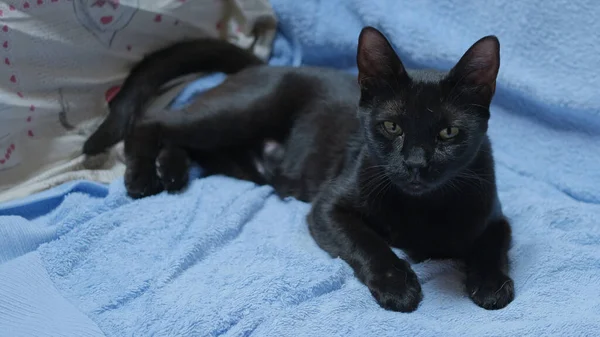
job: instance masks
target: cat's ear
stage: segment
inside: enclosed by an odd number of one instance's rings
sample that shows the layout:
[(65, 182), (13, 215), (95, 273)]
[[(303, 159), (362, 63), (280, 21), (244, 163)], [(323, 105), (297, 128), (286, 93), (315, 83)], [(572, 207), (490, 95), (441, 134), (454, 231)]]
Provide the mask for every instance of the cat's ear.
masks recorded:
[(500, 46), (498, 38), (494, 36), (487, 36), (480, 39), (469, 48), (455, 66), (449, 73), (448, 77), (454, 84), (483, 89), (480, 92), (486, 96), (490, 101), (495, 91), (497, 77), (500, 64)]
[(387, 39), (381, 32), (372, 27), (364, 27), (360, 33), (357, 53), (358, 79), (359, 85), (363, 88), (369, 83), (376, 83), (382, 80), (385, 81), (396, 78), (407, 78), (406, 71), (400, 59)]

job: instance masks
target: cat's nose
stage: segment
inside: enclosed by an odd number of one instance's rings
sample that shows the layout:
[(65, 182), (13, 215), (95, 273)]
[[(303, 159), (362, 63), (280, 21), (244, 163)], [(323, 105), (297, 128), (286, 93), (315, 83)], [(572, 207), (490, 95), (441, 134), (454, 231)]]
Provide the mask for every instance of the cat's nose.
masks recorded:
[(417, 167), (409, 167), (409, 170), (411, 174), (414, 178), (418, 178), (420, 173), (421, 168)]
[(409, 153), (405, 160), (405, 164), (408, 169), (414, 174), (419, 172), (419, 171), (427, 166), (427, 162), (425, 152), (422, 148), (413, 148)]
[(424, 161), (418, 160), (407, 160), (406, 163), (407, 168), (412, 171), (417, 171), (426, 167), (427, 165), (428, 164)]
[(407, 168), (410, 173), (411, 180), (416, 181), (421, 181), (422, 177), (422, 174), (426, 168), (426, 163), (420, 162), (421, 161), (417, 162), (413, 162), (407, 163)]

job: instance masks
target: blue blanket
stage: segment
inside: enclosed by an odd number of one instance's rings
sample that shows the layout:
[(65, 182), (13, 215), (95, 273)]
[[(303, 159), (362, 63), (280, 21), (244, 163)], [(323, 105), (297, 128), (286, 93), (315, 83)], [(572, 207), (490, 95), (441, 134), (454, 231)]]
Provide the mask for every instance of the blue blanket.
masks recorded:
[[(367, 289), (354, 278), (351, 270), (342, 260), (329, 258), (311, 239), (304, 221), (309, 205), (291, 199), (279, 200), (268, 186), (261, 187), (224, 177), (197, 178), (183, 195), (163, 194), (135, 201), (126, 197), (121, 179), (107, 187), (79, 181), (0, 208), (0, 336), (36, 335), (113, 336), (481, 336), (600, 335), (600, 158), (600, 70), (600, 3), (592, 0), (573, 2), (565, 0), (516, 2), (499, 0), (482, 2), (441, 1), (357, 0), (272, 0), (282, 31), (275, 44), (272, 64), (306, 64), (330, 66), (353, 71), (357, 35), (364, 24), (380, 27), (392, 41), (407, 66), (449, 68), (475, 40), (486, 34), (498, 34), (502, 45), (502, 63), (497, 95), (492, 110), (490, 132), (496, 157), (500, 198), (514, 228), (514, 244), (510, 252), (516, 289), (516, 300), (502, 311), (486, 311), (475, 306), (465, 295), (461, 272), (449, 261), (429, 261), (412, 265), (423, 284), (424, 299), (419, 309), (410, 315), (384, 311), (378, 307)], [(178, 99), (180, 105), (222, 78), (215, 77), (192, 84)]]

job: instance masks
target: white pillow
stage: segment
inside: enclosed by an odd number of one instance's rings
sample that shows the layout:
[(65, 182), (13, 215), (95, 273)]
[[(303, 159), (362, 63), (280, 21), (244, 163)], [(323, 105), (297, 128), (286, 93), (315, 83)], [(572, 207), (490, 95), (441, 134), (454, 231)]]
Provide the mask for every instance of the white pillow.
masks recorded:
[(276, 21), (268, 0), (163, 0), (159, 1), (133, 0), (29, 0), (13, 1), (14, 5), (0, 2), (0, 202), (24, 196), (73, 179), (86, 179), (108, 182), (123, 174), (123, 166), (114, 154), (99, 159), (96, 168), (84, 167), (81, 145), (106, 112), (106, 101), (114, 95), (133, 64), (151, 51), (183, 38), (206, 36), (220, 37), (245, 47), (253, 45), (253, 52), (266, 60), (275, 34)]

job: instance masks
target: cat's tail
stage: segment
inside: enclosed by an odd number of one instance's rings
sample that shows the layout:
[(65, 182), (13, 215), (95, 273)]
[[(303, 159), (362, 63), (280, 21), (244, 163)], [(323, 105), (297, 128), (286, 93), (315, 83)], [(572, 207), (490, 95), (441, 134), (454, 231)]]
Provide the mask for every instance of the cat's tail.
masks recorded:
[(163, 85), (179, 77), (190, 74), (202, 72), (217, 72), (232, 74), (248, 67), (265, 64), (262, 60), (251, 52), (234, 45), (226, 41), (210, 38), (203, 38), (173, 44), (148, 55), (132, 69), (118, 93), (109, 103), (109, 114), (96, 131), (84, 142), (83, 153), (87, 155), (92, 155), (100, 153), (122, 140), (134, 120), (142, 115), (146, 106), (152, 98), (158, 94)]

